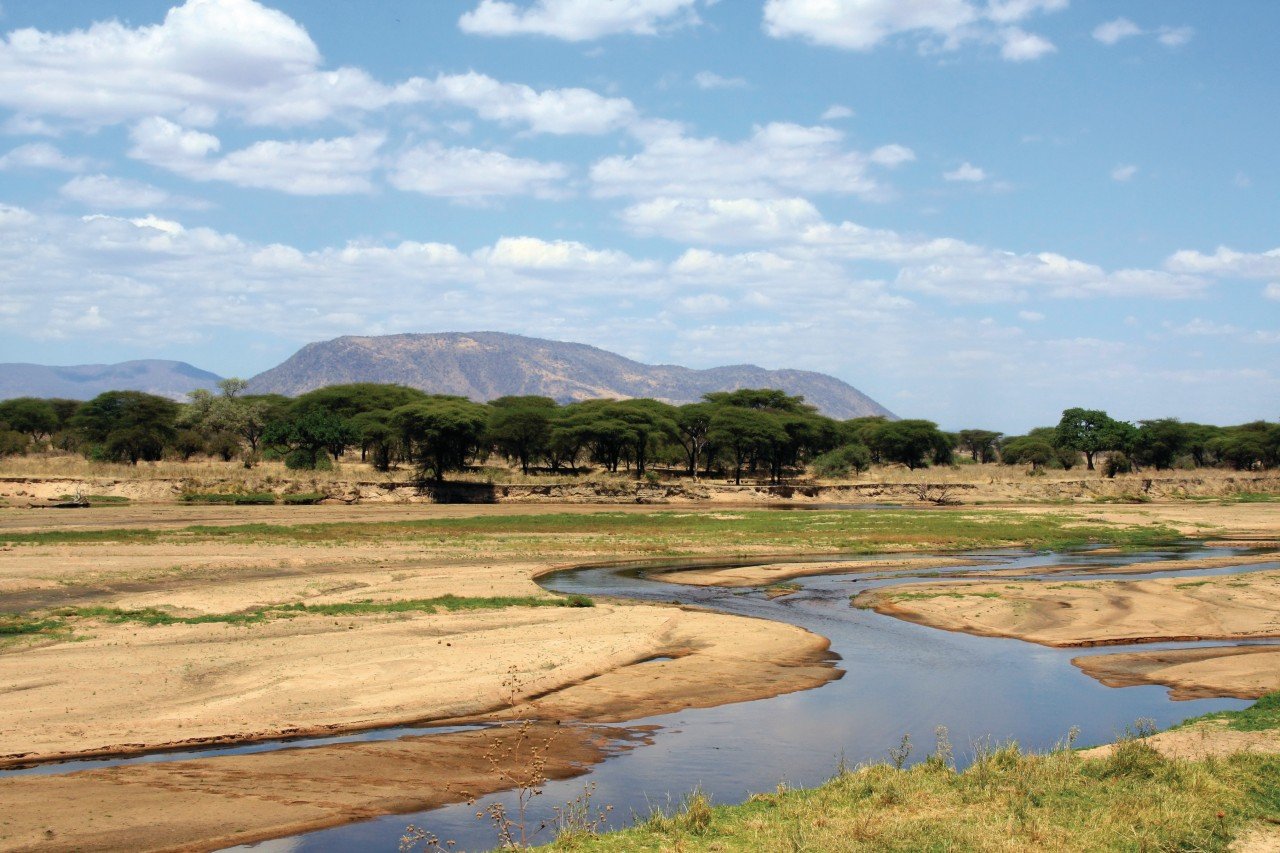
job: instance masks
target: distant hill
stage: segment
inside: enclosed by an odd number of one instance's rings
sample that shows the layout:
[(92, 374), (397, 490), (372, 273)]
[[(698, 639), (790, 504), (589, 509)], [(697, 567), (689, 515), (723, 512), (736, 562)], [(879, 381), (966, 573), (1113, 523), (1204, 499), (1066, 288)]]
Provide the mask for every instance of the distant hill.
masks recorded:
[(562, 402), (605, 397), (650, 397), (674, 403), (696, 402), (707, 392), (772, 386), (803, 397), (827, 415), (841, 419), (869, 415), (894, 416), (887, 409), (845, 382), (825, 374), (794, 370), (768, 370), (748, 364), (700, 370), (670, 365), (646, 365), (591, 346), (492, 332), (468, 333), (408, 334), (368, 337), (348, 336), (307, 345), (280, 365), (250, 379), (249, 393), (278, 393), (293, 396), (328, 385), (361, 382), (398, 383), (433, 393), (452, 394), (484, 401), (507, 395), (544, 395)]
[(180, 400), (189, 392), (198, 388), (214, 389), (221, 377), (183, 362), (162, 360), (138, 360), (109, 365), (50, 366), (20, 363), (0, 364), (0, 399), (29, 396), (88, 400), (108, 390), (136, 390)]

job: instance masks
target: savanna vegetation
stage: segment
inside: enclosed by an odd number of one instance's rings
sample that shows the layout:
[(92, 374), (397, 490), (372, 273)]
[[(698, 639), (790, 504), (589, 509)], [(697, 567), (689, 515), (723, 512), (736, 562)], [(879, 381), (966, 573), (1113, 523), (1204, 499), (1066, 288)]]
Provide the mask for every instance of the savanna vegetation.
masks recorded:
[(877, 465), (898, 465), (910, 470), (940, 465), (993, 464), (1024, 466), (1034, 475), (1048, 468), (1101, 470), (1109, 476), (1140, 469), (1217, 467), (1246, 470), (1280, 466), (1280, 424), (1262, 421), (1231, 427), (1186, 423), (1170, 418), (1125, 422), (1096, 409), (1068, 408), (1057, 425), (1014, 436), (980, 428), (946, 432), (928, 420), (869, 417), (841, 421), (824, 416), (802, 399), (771, 388), (709, 393), (699, 402), (678, 406), (651, 399), (595, 399), (563, 404), (541, 396), (507, 396), (482, 404), (461, 397), (432, 395), (399, 385), (363, 383), (325, 387), (294, 398), (247, 394), (244, 380), (227, 379), (217, 393), (194, 391), (185, 404), (137, 391), (109, 391), (87, 402), (22, 397), (0, 402), (0, 455), (59, 452), (83, 454), (88, 459), (120, 463), (201, 458), (242, 461), (247, 468), (273, 458), (296, 470), (330, 470), (337, 461), (357, 458), (378, 471), (411, 470), (422, 480), (442, 481), (447, 474), (497, 460), (523, 473), (577, 474), (589, 469), (641, 478), (719, 476), (740, 483), (744, 477), (776, 483), (803, 474), (825, 479), (846, 479)]

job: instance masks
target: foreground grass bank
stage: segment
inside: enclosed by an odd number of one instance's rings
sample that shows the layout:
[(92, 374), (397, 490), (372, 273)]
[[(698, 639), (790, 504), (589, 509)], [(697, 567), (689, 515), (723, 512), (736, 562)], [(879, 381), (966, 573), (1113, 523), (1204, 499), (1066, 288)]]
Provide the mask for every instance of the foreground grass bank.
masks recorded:
[(1068, 514), (1036, 515), (997, 510), (941, 511), (745, 511), (550, 513), (374, 522), (343, 522), (280, 524), (197, 525), (176, 529), (125, 527), (101, 529), (0, 532), (0, 542), (15, 545), (62, 545), (124, 543), (333, 544), (400, 542), (420, 543), (439, 551), (483, 549), (487, 552), (547, 556), (601, 551), (675, 555), (713, 550), (728, 555), (757, 552), (764, 548), (863, 553), (936, 549), (950, 550), (1019, 545), (1040, 549), (1057, 549), (1102, 542), (1130, 549), (1175, 542), (1180, 536), (1168, 525), (1109, 523)]
[[(756, 795), (740, 806), (714, 806), (696, 792), (673, 814), (656, 814), (632, 829), (604, 835), (564, 834), (551, 849), (594, 851), (898, 850), (903, 851), (1090, 851), (1225, 850), (1242, 835), (1280, 821), (1280, 755), (1249, 753), (1194, 761), (1164, 757), (1140, 737), (1130, 735), (1106, 758), (1088, 758), (1065, 746), (1046, 754), (1025, 754), (1014, 745), (979, 750), (971, 766), (956, 772), (945, 740), (931, 758), (906, 770), (883, 764), (843, 772), (817, 788)], [(1280, 727), (1280, 694), (1271, 694), (1246, 711), (1213, 715), (1197, 724), (1251, 730)]]

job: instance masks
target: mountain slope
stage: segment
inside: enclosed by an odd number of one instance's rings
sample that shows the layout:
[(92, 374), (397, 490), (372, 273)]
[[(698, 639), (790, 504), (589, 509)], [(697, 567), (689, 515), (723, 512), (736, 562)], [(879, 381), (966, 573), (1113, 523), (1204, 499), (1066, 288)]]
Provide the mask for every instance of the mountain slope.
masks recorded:
[(295, 395), (328, 385), (356, 382), (399, 383), (434, 393), (455, 394), (483, 401), (506, 395), (544, 394), (562, 402), (601, 397), (651, 397), (674, 403), (694, 402), (707, 392), (750, 387), (774, 387), (802, 396), (829, 416), (840, 418), (891, 414), (884, 407), (846, 383), (825, 374), (794, 370), (769, 371), (749, 364), (698, 370), (672, 365), (646, 365), (594, 347), (493, 332), (410, 334), (369, 337), (348, 336), (308, 345), (280, 365), (251, 379), (249, 392)]
[(26, 396), (51, 397), (86, 400), (108, 390), (136, 390), (176, 399), (183, 399), (187, 393), (198, 388), (214, 390), (221, 377), (183, 362), (162, 360), (137, 360), (108, 365), (49, 366), (23, 363), (0, 364), (0, 399)]

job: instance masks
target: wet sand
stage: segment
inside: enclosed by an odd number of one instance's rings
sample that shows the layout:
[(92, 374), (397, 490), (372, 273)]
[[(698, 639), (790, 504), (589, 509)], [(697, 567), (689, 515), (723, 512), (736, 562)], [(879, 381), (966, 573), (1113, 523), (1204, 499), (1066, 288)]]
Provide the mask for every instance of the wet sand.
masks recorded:
[(1079, 656), (1071, 661), (1088, 675), (1111, 687), (1157, 684), (1168, 686), (1173, 699), (1189, 699), (1226, 696), (1244, 699), (1255, 699), (1280, 689), (1280, 646), (1223, 646), (1217, 647)]
[(984, 561), (964, 558), (905, 557), (901, 558), (805, 562), (785, 562), (728, 568), (688, 569), (653, 573), (646, 575), (652, 580), (698, 586), (712, 586), (736, 588), (763, 586), (802, 577), (857, 572), (902, 570), (925, 571), (938, 568), (983, 565)]

